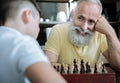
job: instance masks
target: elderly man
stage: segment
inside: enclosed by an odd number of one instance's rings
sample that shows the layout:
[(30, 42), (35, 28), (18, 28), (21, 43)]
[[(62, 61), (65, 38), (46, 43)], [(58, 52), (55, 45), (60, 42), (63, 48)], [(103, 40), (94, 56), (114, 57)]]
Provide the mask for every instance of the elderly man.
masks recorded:
[(56, 25), (53, 27), (48, 39), (44, 47), (43, 48), (46, 54), (49, 58), (49, 60), (53, 63), (65, 63), (70, 64), (72, 63), (74, 59), (82, 59), (86, 62), (90, 62), (91, 65), (93, 65), (98, 62), (98, 60), (101, 54), (105, 57), (112, 66), (117, 69), (120, 70), (120, 59), (119, 61), (120, 55), (120, 43), (113, 28), (112, 27), (105, 18), (101, 16), (102, 8), (102, 6), (100, 0), (78, 0), (77, 6), (75, 8), (72, 12), (71, 14), (72, 18), (72, 22), (71, 23), (61, 24)]

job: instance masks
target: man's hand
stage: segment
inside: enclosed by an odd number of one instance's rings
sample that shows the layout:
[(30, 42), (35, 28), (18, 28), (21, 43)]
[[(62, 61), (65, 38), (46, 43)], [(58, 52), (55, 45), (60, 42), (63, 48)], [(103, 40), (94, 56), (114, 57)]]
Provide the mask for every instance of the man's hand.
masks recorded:
[(95, 30), (106, 35), (107, 35), (114, 31), (114, 30), (107, 20), (102, 16), (97, 20), (95, 27)]

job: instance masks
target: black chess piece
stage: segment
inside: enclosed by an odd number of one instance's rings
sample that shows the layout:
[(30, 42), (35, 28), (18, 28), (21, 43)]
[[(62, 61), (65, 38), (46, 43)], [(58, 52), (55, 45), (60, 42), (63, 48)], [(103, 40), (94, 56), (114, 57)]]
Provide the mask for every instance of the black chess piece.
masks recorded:
[(55, 65), (53, 66), (56, 71), (56, 66)]
[(73, 62), (74, 66), (76, 65), (76, 60), (75, 58)]
[(85, 71), (84, 62), (82, 58), (81, 62), (80, 67), (81, 65), (80, 72), (81, 74), (86, 72)]
[(73, 72), (74, 73), (78, 73), (78, 69), (77, 65), (74, 65)]
[(67, 69), (68, 67), (67, 72), (68, 75), (70, 72), (70, 68), (68, 64)]
[(90, 65), (88, 65), (88, 71), (90, 74), (91, 70)]
[(82, 64), (84, 64), (84, 60), (82, 58), (81, 63)]
[(58, 64), (56, 69), (59, 73), (60, 72), (60, 68)]
[(64, 67), (62, 63), (61, 65), (61, 69), (60, 73), (63, 74), (65, 73)]
[(102, 71), (104, 74), (105, 70), (105, 66), (106, 65), (102, 64)]
[(73, 62), (74, 64), (73, 73), (78, 73), (78, 67), (76, 61), (76, 60), (75, 58)]
[(95, 64), (94, 67), (94, 73), (98, 73), (97, 68), (97, 64)]
[(87, 74), (89, 70), (88, 69), (88, 61), (86, 64), (86, 72)]
[(86, 66), (86, 73), (90, 73), (91, 71), (91, 69), (89, 63), (87, 61)]

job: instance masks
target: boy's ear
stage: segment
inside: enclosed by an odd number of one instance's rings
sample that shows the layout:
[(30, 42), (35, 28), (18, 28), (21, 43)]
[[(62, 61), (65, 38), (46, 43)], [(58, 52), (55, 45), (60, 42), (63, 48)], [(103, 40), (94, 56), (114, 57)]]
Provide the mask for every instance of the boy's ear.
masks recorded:
[(26, 24), (29, 22), (30, 18), (30, 16), (32, 12), (31, 10), (24, 10), (22, 14), (22, 21)]

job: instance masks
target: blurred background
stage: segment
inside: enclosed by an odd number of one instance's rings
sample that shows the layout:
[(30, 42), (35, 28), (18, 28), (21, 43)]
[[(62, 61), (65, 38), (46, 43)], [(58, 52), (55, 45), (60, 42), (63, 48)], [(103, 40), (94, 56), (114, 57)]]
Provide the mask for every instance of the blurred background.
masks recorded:
[[(42, 12), (41, 18), (40, 21), (40, 25), (41, 31), (38, 37), (38, 39), (37, 39), (40, 45), (44, 45), (46, 41), (50, 31), (51, 27), (56, 24), (65, 22), (69, 22), (70, 20), (70, 14), (71, 10), (75, 7), (73, 6), (76, 6), (76, 1), (78, 0), (37, 0), (37, 4), (38, 3), (40, 8)], [(103, 6), (103, 10), (102, 15), (106, 17), (104, 18), (108, 18), (107, 19), (114, 28), (119, 39), (120, 37), (120, 0), (101, 0)]]

